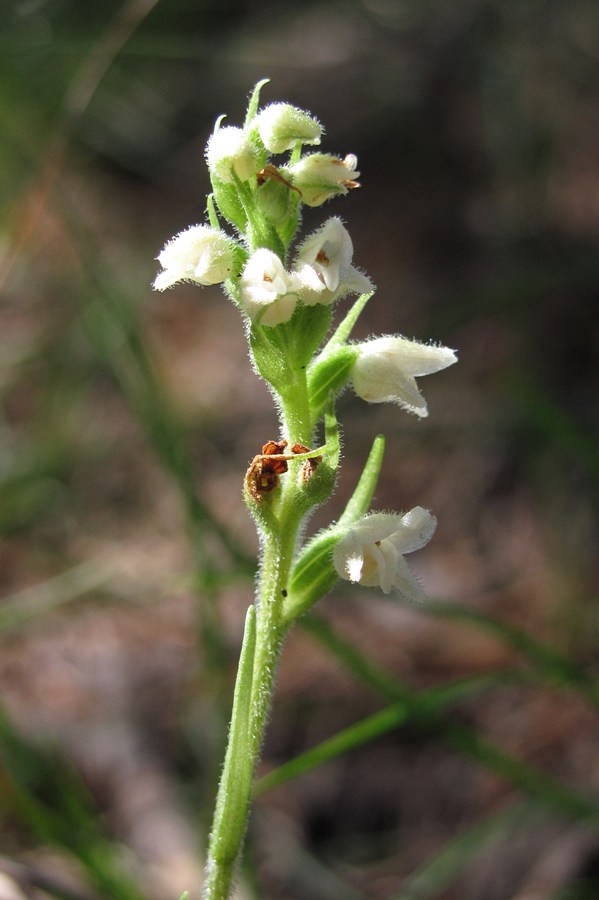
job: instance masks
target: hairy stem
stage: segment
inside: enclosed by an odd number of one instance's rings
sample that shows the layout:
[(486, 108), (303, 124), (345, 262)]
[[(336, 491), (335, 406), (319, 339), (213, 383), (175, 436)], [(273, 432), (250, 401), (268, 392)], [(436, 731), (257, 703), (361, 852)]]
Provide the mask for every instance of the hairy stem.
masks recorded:
[[(283, 604), (288, 591), (288, 583), (302, 517), (296, 502), (298, 463), (292, 462), (279, 491), (277, 514), (271, 528), (262, 532), (260, 576), (256, 599), (256, 621), (255, 634), (248, 629), (253, 618), (248, 616), (237, 678), (228, 746), (215, 811), (203, 893), (204, 900), (227, 900), (230, 894), (246, 831), (250, 810), (251, 784), (259, 758), (274, 690), (276, 671), (283, 641), (288, 627), (283, 617)], [(311, 432), (305, 382), (298, 386), (296, 402), (290, 402), (285, 409), (283, 429), (292, 441), (310, 440)], [(271, 502), (275, 499), (268, 497), (262, 502)]]

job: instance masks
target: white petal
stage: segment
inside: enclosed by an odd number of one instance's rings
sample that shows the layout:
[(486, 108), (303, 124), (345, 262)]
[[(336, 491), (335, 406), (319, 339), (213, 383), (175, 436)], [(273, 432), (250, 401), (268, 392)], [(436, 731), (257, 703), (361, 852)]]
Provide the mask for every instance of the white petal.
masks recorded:
[(356, 529), (352, 528), (347, 533), (335, 546), (333, 552), (333, 564), (339, 576), (347, 580), (354, 581), (359, 581), (361, 577), (363, 562), (363, 545), (364, 543)]
[(396, 573), (399, 562), (402, 558), (391, 537), (381, 541), (378, 547), (381, 558), (381, 563), (379, 567), (380, 584), (381, 588), (385, 594), (389, 594), (395, 582)]
[(357, 583), (361, 582), (364, 559), (360, 556), (355, 557), (351, 557), (346, 560), (345, 567), (345, 577), (353, 583)]
[(421, 549), (429, 542), (435, 531), (437, 523), (437, 518), (427, 510), (421, 507), (415, 507), (401, 518), (399, 527), (392, 539), (401, 555)]
[(389, 513), (379, 512), (366, 515), (359, 519), (357, 523), (352, 527), (352, 531), (359, 535), (359, 539), (363, 542), (371, 542), (380, 541), (392, 535), (398, 528), (401, 522), (402, 516), (396, 513)]

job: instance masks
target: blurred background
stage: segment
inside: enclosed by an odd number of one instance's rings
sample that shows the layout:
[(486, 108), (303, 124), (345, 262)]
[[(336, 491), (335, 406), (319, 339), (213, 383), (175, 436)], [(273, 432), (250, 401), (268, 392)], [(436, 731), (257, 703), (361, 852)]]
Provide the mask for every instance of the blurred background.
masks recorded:
[(0, 899), (160, 900), (197, 893), (246, 605), (251, 601), (256, 540), (240, 494), (246, 464), (278, 430), (270, 396), (249, 368), (240, 316), (219, 290), (180, 286), (162, 295), (151, 292), (159, 249), (174, 233), (203, 220), (209, 183), (202, 153), (218, 114), (241, 125), (250, 89), (264, 76), (263, 102), (286, 100), (312, 112), (326, 127), (323, 151), (358, 155), (362, 189), (304, 215), (304, 231), (341, 215), (354, 239), (354, 260), (379, 286), (356, 329), (357, 338), (392, 332), (457, 348), (460, 364), (422, 383), (431, 416), (422, 422), (392, 406), (368, 406), (347, 393), (339, 403), (345, 457), (337, 494), (310, 526), (318, 529), (342, 511), (377, 432), (387, 435), (387, 453), (374, 505), (378, 509), (432, 508), (440, 520), (433, 543), (410, 560), (433, 601), (417, 610), (372, 591), (342, 585), (287, 642), (260, 775), (395, 702), (405, 704), (404, 720), (350, 751), (259, 797), (254, 811), (238, 897), (301, 900), (383, 900), (434, 897), (444, 900), (581, 900), (599, 897), (599, 787), (597, 526), (599, 343), (599, 7), (594, 0), (502, 2), (498, 0), (306, 0), (302, 3), (216, 0), (3, 0), (0, 40), (1, 198), (0, 299)]

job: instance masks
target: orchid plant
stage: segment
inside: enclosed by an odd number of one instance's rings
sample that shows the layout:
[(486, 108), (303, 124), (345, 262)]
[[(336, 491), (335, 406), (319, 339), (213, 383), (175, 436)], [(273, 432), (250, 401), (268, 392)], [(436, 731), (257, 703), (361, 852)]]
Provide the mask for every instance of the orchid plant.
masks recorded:
[[(302, 207), (317, 207), (358, 187), (357, 157), (303, 151), (322, 142), (323, 127), (312, 115), (284, 102), (260, 108), (261, 80), (251, 96), (243, 127), (223, 126), (219, 118), (205, 152), (213, 190), (207, 201), (208, 223), (193, 225), (172, 239), (158, 256), (162, 269), (153, 286), (160, 291), (182, 281), (208, 286), (220, 283), (243, 317), (253, 369), (268, 385), (279, 413), (280, 435), (265, 442), (244, 476), (244, 497), (260, 537), (259, 575), (255, 603), (249, 606), (235, 690), (228, 742), (210, 838), (204, 888), (205, 900), (222, 900), (230, 896), (247, 826), (253, 780), (273, 694), (276, 669), (283, 642), (295, 620), (332, 589), (339, 578), (389, 592), (395, 589), (414, 601), (425, 597), (404, 556), (429, 542), (437, 522), (429, 511), (419, 506), (404, 514), (369, 511), (383, 457), (384, 439), (377, 436), (352, 497), (338, 520), (302, 544), (303, 526), (315, 507), (331, 498), (339, 467), (339, 430), (334, 401), (349, 384), (368, 403), (391, 402), (422, 418), (428, 410), (415, 378), (442, 370), (456, 361), (454, 350), (392, 334), (357, 343), (349, 341), (353, 326), (375, 289), (372, 281), (353, 261), (353, 243), (341, 219), (332, 216), (298, 244)], [(331, 335), (332, 313), (337, 303), (352, 295), (355, 299)], [(321, 446), (313, 447), (321, 423), (325, 432)]]

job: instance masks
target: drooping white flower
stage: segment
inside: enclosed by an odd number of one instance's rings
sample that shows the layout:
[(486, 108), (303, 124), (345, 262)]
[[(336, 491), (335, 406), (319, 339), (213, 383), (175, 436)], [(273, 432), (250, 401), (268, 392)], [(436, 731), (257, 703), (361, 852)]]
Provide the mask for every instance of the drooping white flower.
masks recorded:
[(426, 401), (418, 389), (415, 378), (442, 370), (456, 362), (457, 358), (454, 351), (446, 347), (425, 344), (398, 336), (385, 336), (359, 344), (359, 352), (351, 372), (351, 378), (356, 395), (371, 403), (392, 402), (421, 417), (426, 417), (428, 413)]
[(209, 139), (206, 151), (206, 158), (209, 170), (226, 183), (233, 183), (234, 179), (233, 171), (241, 181), (248, 181), (259, 169), (257, 149), (242, 128), (227, 126), (216, 130)]
[(224, 282), (232, 270), (234, 242), (223, 233), (206, 225), (195, 225), (180, 233), (168, 242), (157, 258), (164, 270), (155, 279), (153, 287), (162, 291), (180, 281), (188, 281), (203, 285), (210, 285)]
[(261, 140), (267, 149), (272, 153), (282, 153), (293, 148), (298, 141), (309, 144), (319, 144), (323, 129), (319, 122), (303, 110), (286, 103), (273, 103), (260, 111), (255, 120)]
[(339, 219), (331, 218), (325, 222), (323, 226), (307, 238), (299, 248), (295, 271), (300, 283), (300, 297), (306, 305), (328, 304), (350, 293), (363, 293), (373, 290), (373, 285), (369, 278), (352, 266), (353, 247), (350, 235)]
[(302, 203), (311, 207), (318, 207), (334, 196), (347, 194), (348, 190), (360, 186), (356, 180), (360, 174), (357, 170), (357, 156), (349, 154), (343, 159), (329, 154), (313, 153), (302, 157), (298, 162), (287, 167), (286, 171), (291, 177), (293, 185), (300, 191)]
[(424, 598), (424, 592), (404, 559), (404, 554), (420, 549), (428, 543), (436, 528), (436, 518), (428, 511), (421, 507), (416, 507), (403, 515), (395, 513), (375, 513), (362, 517), (335, 546), (333, 553), (333, 565), (341, 578), (369, 587), (380, 586), (386, 595), (395, 587), (409, 599), (420, 600)]
[(256, 320), (263, 325), (274, 326), (288, 321), (293, 314), (297, 301), (297, 287), (295, 277), (286, 271), (279, 257), (273, 251), (261, 247), (253, 253), (242, 272), (240, 283), (242, 305), (251, 319)]

